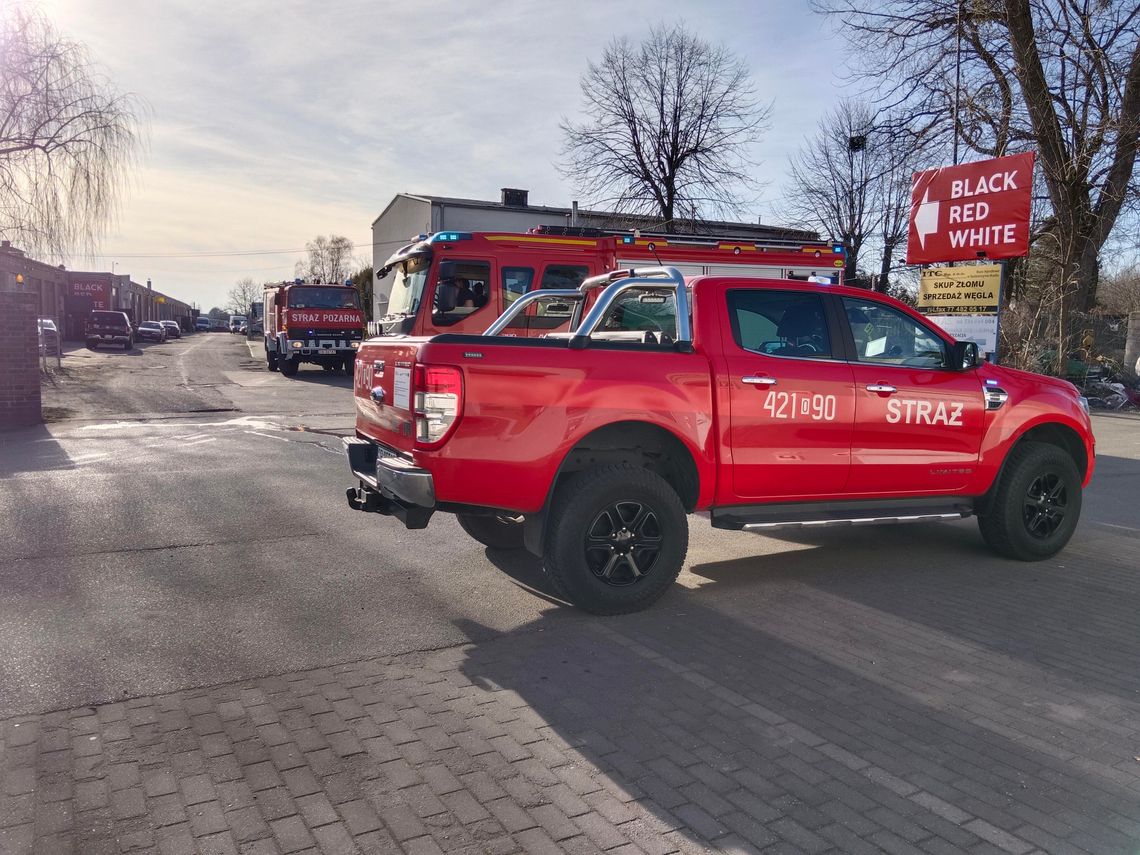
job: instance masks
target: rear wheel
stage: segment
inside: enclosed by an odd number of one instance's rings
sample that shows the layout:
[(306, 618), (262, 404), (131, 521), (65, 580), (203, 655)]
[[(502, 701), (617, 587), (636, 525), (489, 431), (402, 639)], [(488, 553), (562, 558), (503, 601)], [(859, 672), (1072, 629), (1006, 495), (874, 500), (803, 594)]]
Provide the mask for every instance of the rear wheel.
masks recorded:
[(521, 549), (523, 545), (523, 517), (506, 514), (491, 516), (468, 514), (457, 514), (457, 519), (462, 529), (475, 540), (489, 547), (501, 549)]
[(979, 527), (984, 540), (992, 550), (1003, 556), (1024, 561), (1041, 560), (1053, 556), (1065, 546), (1073, 534), (1080, 516), (1082, 501), (1081, 476), (1072, 457), (1057, 446), (1036, 442), (1023, 442), (1013, 449), (985, 512), (979, 515)]
[(279, 359), (279, 367), (282, 374), (289, 377), (296, 375), (299, 369), (300, 361), (297, 357)]
[(556, 586), (578, 607), (596, 614), (620, 614), (644, 609), (660, 598), (679, 575), (688, 546), (687, 515), (676, 492), (664, 479), (648, 470), (625, 465), (594, 468), (573, 475), (559, 487), (550, 510), (551, 529), (544, 548), (544, 563)]
[(270, 371), (278, 371), (278, 358), (276, 353), (271, 351), (267, 350), (267, 369)]

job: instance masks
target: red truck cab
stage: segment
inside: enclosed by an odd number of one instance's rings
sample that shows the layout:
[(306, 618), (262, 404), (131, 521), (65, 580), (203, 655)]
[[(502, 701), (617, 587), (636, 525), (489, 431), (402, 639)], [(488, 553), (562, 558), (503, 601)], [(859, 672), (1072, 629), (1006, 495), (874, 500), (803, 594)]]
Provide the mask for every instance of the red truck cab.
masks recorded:
[[(676, 269), (658, 268), (594, 277), (575, 289), (529, 294), (480, 336), (452, 334), (365, 342), (355, 368), (356, 436), (345, 441), (356, 485), (347, 491), (351, 507), (398, 516), (411, 528), (424, 527), (435, 511), (455, 513), (467, 532), (488, 546), (528, 548), (542, 557), (552, 580), (572, 602), (597, 613), (614, 613), (643, 608), (663, 593), (680, 571), (687, 546), (686, 513), (708, 511), (714, 528), (759, 530), (776, 526), (948, 519), (977, 515), (984, 540), (999, 554), (1025, 560), (1046, 558), (1064, 547), (1078, 522), (1082, 492), (1094, 469), (1094, 441), (1086, 406), (1074, 386), (1064, 381), (982, 363), (973, 343), (957, 343), (906, 305), (880, 294), (813, 282), (708, 276), (686, 281)], [(546, 301), (571, 306), (568, 330), (528, 339), (502, 334), (529, 306)]]
[(291, 283), (266, 286), (264, 290), (264, 341), (269, 371), (279, 370), (286, 376), (294, 376), (302, 363), (318, 364), (327, 371), (343, 370), (346, 374), (351, 372), (354, 358), (364, 336), (365, 322), (358, 291), (351, 285), (309, 284), (297, 279)]

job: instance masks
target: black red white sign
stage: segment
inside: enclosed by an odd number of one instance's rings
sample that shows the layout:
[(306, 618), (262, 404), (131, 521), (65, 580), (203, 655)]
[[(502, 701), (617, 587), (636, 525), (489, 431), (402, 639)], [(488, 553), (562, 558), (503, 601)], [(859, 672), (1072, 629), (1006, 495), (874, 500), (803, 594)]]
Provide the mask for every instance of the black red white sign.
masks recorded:
[(963, 260), (1012, 258), (1028, 255), (1030, 214), (1034, 153), (1021, 154), (919, 172), (913, 175), (907, 262), (917, 264)]
[(71, 293), (75, 296), (89, 297), (91, 301), (91, 307), (95, 310), (106, 310), (110, 308), (109, 286), (107, 282), (99, 281), (72, 281), (71, 286)]

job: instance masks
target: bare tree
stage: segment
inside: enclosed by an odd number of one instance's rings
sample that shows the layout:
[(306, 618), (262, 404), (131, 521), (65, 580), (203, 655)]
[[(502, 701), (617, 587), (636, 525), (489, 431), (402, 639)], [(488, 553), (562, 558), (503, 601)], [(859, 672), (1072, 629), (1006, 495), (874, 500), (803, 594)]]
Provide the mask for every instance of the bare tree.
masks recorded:
[(679, 218), (737, 213), (744, 201), (742, 195), (756, 186), (749, 174), (749, 150), (765, 128), (771, 110), (757, 102), (747, 67), (723, 46), (713, 46), (679, 25), (654, 27), (646, 40), (636, 47), (624, 38), (614, 40), (604, 49), (600, 62), (590, 62), (580, 81), (585, 118), (580, 124), (563, 119), (562, 172), (592, 204), (609, 206), (622, 213), (658, 215), (666, 231), (675, 232)]
[(249, 316), (252, 303), (263, 299), (263, 286), (259, 284), (251, 277), (247, 276), (237, 281), (228, 293), (226, 307), (232, 315)]
[(931, 137), (965, 145), (966, 150), (989, 157), (1035, 148), (1051, 211), (1031, 236), (1051, 254), (1068, 311), (1088, 311), (1095, 302), (1099, 272), (1098, 255), (1123, 213), (1140, 198), (1135, 171), (1140, 135), (1140, 5), (1126, 0), (814, 0), (818, 9), (832, 16), (855, 50), (854, 75), (871, 83), (884, 105), (904, 107)]
[(324, 236), (320, 235), (306, 243), (308, 257), (297, 262), (295, 266), (296, 275), (311, 282), (341, 284), (351, 275), (353, 243), (346, 237), (337, 235)]
[(137, 101), (116, 91), (96, 68), (85, 46), (60, 36), (45, 17), (5, 3), (0, 6), (0, 234), (33, 253), (60, 258), (72, 253), (92, 250), (113, 217), (128, 170), (139, 151), (141, 135)]
[(842, 102), (821, 120), (818, 131), (792, 160), (789, 185), (784, 208), (790, 221), (843, 241), (846, 250), (845, 280), (857, 284), (864, 275), (859, 265), (871, 251), (878, 251), (880, 273), (871, 279), (877, 290), (886, 291), (894, 257), (906, 242), (911, 174), (918, 139), (898, 126), (896, 122), (864, 103), (849, 100)]

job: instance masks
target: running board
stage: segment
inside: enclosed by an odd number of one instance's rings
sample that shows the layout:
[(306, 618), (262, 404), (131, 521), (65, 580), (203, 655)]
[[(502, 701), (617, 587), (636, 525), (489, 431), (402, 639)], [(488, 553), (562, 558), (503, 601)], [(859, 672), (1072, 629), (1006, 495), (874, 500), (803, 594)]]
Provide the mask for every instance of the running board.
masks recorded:
[(944, 521), (966, 518), (974, 514), (973, 501), (968, 499), (949, 501), (928, 500), (922, 500), (852, 501), (817, 503), (793, 503), (747, 506), (736, 506), (714, 509), (710, 515), (713, 528), (755, 531), (787, 527), (813, 528), (838, 525), (867, 525), (885, 523)]

